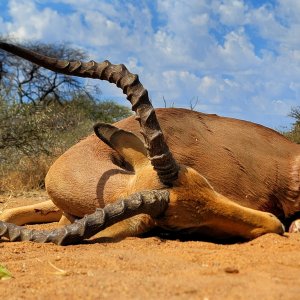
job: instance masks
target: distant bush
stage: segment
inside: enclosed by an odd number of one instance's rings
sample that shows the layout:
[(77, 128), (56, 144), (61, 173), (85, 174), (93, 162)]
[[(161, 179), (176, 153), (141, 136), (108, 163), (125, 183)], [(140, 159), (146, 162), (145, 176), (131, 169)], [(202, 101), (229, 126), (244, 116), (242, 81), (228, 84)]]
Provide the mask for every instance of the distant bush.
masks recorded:
[(129, 116), (131, 112), (129, 108), (119, 105), (111, 101), (98, 102), (86, 96), (79, 96), (70, 101), (66, 102), (61, 105), (56, 102), (52, 102), (47, 106), (30, 104), (8, 104), (0, 100), (0, 191), (37, 189), (44, 186), (44, 178), (49, 167), (57, 156), (61, 155), (64, 151), (81, 139), (91, 133), (93, 124), (98, 121), (112, 123)]
[(285, 132), (284, 135), (290, 140), (295, 143), (300, 144), (300, 126), (298, 125), (296, 126), (294, 126), (292, 130), (288, 132)]
[(296, 143), (300, 144), (300, 106), (298, 107), (296, 107), (292, 108), (291, 112), (289, 115), (295, 119), (295, 122), (291, 130), (287, 132), (284, 132), (284, 134), (287, 138)]

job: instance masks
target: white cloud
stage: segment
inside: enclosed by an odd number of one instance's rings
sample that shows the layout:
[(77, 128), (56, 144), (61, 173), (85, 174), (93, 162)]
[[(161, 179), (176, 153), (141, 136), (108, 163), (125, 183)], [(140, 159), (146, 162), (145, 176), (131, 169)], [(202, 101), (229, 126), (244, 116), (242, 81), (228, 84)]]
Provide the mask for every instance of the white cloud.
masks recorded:
[(247, 8), (245, 5), (243, 1), (237, 0), (225, 0), (223, 3), (223, 0), (219, 6), (220, 20), (223, 24), (230, 25), (237, 25), (239, 26), (245, 23), (245, 12)]
[[(251, 6), (249, 1), (237, 0), (186, 0), (178, 1), (170, 0), (147, 2), (149, 1), (67, 0), (9, 0), (9, 21), (0, 18), (0, 33), (5, 34), (9, 33), (20, 39), (31, 39), (52, 42), (67, 41), (88, 51), (92, 59), (99, 60), (109, 59), (114, 63), (125, 63), (132, 72), (139, 74), (142, 82), (148, 89), (155, 105), (163, 105), (163, 95), (171, 104), (174, 100), (175, 105), (189, 107), (191, 99), (200, 98), (197, 107), (211, 113), (215, 112), (255, 120), (262, 120), (271, 126), (278, 117), (278, 123), (287, 121), (281, 117), (291, 106), (299, 103), (300, 53), (300, 0), (278, 0), (276, 5), (269, 5), (267, 1), (259, 7)], [(120, 97), (122, 93), (107, 85), (100, 85), (105, 95)], [(72, 9), (64, 11), (55, 8), (55, 3), (68, 6)], [(272, 123), (262, 116), (267, 113), (272, 116)]]
[(239, 28), (237, 31), (233, 31), (225, 36), (225, 41), (223, 46), (218, 46), (217, 53), (222, 64), (223, 71), (226, 71), (226, 67), (230, 71), (241, 71), (250, 70), (258, 66), (261, 60), (256, 56), (254, 52), (254, 48), (252, 44), (249, 40), (244, 31), (243, 28)]
[(297, 0), (278, 0), (279, 3), (277, 11), (279, 16), (280, 17), (286, 21), (284, 22), (290, 25), (291, 25), (295, 23), (300, 23), (299, 17), (300, 11), (300, 2)]
[[(27, 1), (19, 0), (21, 1), (11, 0), (9, 3), (9, 13), (12, 18), (12, 22), (8, 23), (7, 29), (11, 35), (20, 40), (31, 39), (38, 39), (47, 38), (49, 35), (58, 24), (61, 20), (57, 12), (46, 8), (41, 11), (37, 10), (34, 1)], [(53, 27), (50, 26), (52, 23)]]

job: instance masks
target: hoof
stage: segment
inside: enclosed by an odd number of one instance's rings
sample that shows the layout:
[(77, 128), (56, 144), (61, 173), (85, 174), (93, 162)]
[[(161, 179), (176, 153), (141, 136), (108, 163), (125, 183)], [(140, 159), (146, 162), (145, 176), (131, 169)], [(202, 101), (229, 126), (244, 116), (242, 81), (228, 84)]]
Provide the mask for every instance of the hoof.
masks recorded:
[(298, 220), (293, 221), (289, 228), (289, 233), (299, 233), (300, 231), (300, 219), (296, 219)]

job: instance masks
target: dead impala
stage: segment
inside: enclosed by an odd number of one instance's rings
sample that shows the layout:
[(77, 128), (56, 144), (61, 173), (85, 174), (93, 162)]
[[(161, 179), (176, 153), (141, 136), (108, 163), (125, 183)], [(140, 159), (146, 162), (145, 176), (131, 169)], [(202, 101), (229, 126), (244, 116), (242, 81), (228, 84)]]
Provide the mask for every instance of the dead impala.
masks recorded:
[[(99, 232), (102, 237), (120, 238), (139, 235), (155, 227), (170, 231), (196, 234), (200, 237), (207, 236), (222, 238), (231, 236), (251, 239), (266, 233), (274, 233), (283, 234), (284, 230), (282, 223), (300, 211), (300, 146), (292, 143), (275, 131), (249, 122), (200, 113), (188, 110), (170, 108), (154, 110), (149, 100), (147, 91), (139, 81), (138, 76), (132, 74), (122, 65), (113, 65), (107, 61), (101, 63), (57, 60), (7, 43), (0, 43), (0, 47), (5, 50), (53, 71), (75, 76), (96, 78), (114, 83), (123, 90), (131, 104), (139, 124), (131, 117), (112, 125), (98, 123), (94, 126), (95, 134), (81, 141), (59, 157), (50, 169), (46, 177), (46, 188), (51, 200), (39, 204), (6, 210), (0, 217), (0, 235), (12, 241), (52, 242), (65, 245), (79, 242), (92, 236)], [(49, 231), (29, 230), (19, 224), (60, 221), (63, 227)], [(289, 231), (298, 231), (300, 227), (300, 220), (294, 220)]]

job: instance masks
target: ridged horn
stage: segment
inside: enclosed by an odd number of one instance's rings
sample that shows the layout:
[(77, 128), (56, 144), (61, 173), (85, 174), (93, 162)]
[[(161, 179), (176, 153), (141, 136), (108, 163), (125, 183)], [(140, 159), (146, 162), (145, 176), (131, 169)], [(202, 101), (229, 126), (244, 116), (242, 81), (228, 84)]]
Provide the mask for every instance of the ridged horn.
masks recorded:
[(147, 91), (140, 82), (138, 76), (129, 72), (123, 64), (113, 65), (107, 60), (101, 63), (97, 63), (93, 61), (88, 62), (60, 60), (42, 55), (15, 45), (0, 42), (0, 48), (55, 72), (81, 77), (95, 78), (108, 81), (117, 85), (117, 87), (121, 88), (126, 95), (132, 106), (132, 110), (136, 112), (136, 119), (140, 122), (141, 133), (144, 137), (148, 156), (162, 183), (172, 186), (172, 182), (178, 178), (179, 167), (173, 157), (165, 140), (153, 107), (149, 99)]
[(166, 190), (154, 190), (150, 191), (145, 191), (134, 194), (127, 198), (108, 205), (103, 208), (98, 208), (93, 214), (87, 215), (81, 219), (77, 220), (72, 224), (63, 227), (58, 229), (50, 230), (40, 230), (28, 229), (24, 227), (13, 224), (0, 221), (0, 238), (5, 237), (9, 239), (9, 241), (30, 241), (42, 243), (52, 242), (58, 245), (66, 245), (75, 244), (94, 235), (100, 231), (118, 222), (138, 214), (147, 214), (155, 218), (159, 216), (164, 212), (168, 205), (169, 199), (169, 192)]

